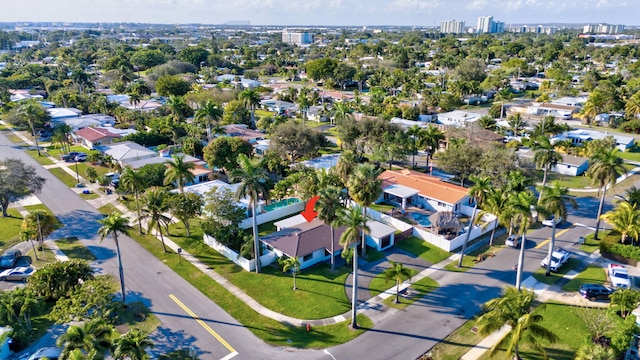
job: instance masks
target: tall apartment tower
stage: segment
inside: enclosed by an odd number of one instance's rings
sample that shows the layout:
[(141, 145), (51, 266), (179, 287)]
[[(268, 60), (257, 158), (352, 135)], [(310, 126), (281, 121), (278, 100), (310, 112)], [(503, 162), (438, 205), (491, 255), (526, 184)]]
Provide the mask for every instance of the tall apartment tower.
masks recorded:
[(297, 46), (311, 44), (313, 41), (313, 34), (309, 33), (295, 32), (289, 32), (288, 30), (284, 30), (282, 34), (282, 41), (287, 44), (294, 45), (299, 45)]
[(450, 34), (460, 34), (464, 32), (465, 25), (464, 21), (452, 20), (448, 21), (443, 21), (441, 24), (441, 33)]
[(491, 16), (483, 16), (478, 18), (477, 27), (477, 33), (489, 33), (493, 32), (494, 28), (493, 27), (493, 17)]

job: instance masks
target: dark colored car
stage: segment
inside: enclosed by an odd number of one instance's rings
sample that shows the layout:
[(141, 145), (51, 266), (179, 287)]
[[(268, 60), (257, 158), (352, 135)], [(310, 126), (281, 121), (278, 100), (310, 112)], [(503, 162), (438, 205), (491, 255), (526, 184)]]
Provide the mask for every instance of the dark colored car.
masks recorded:
[(587, 299), (591, 301), (602, 300), (608, 300), (610, 296), (614, 291), (614, 289), (598, 284), (584, 284), (580, 286), (579, 291), (580, 295)]
[(12, 267), (16, 266), (17, 261), (22, 255), (20, 251), (21, 250), (11, 250), (9, 251), (8, 251), (0, 257), (0, 268), (12, 268)]
[(81, 153), (77, 152), (70, 152), (70, 153), (62, 155), (61, 155), (60, 159), (64, 161), (68, 161), (70, 162), (74, 161), (75, 157)]

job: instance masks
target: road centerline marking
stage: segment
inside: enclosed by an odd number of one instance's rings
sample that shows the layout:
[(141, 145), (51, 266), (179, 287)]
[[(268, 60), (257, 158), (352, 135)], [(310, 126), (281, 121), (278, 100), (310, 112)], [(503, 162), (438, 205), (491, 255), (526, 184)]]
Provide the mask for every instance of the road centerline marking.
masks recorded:
[[(569, 228), (562, 230), (561, 231), (556, 233), (555, 236), (556, 238), (562, 235), (570, 230), (575, 227), (575, 225), (571, 225)], [(551, 238), (549, 238), (538, 244), (535, 248), (536, 249), (542, 248), (545, 245), (551, 241)]]
[(191, 310), (174, 295), (169, 293), (169, 297), (180, 307), (197, 322), (208, 332), (222, 344), (226, 348), (232, 353), (237, 353), (237, 351), (225, 340), (207, 324), (201, 319)]

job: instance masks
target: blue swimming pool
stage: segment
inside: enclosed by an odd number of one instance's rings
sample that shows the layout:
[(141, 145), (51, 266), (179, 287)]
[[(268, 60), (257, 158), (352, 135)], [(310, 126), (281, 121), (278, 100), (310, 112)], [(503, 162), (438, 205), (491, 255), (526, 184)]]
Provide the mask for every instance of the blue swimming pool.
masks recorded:
[(410, 214), (411, 217), (419, 224), (424, 227), (431, 227), (431, 223), (429, 219), (429, 215), (420, 213), (415, 213), (415, 212)]
[(300, 202), (300, 199), (294, 198), (287, 198), (289, 199), (278, 200), (280, 201), (270, 203), (269, 205), (266, 205), (262, 207), (263, 212), (267, 212), (284, 207), (290, 205)]

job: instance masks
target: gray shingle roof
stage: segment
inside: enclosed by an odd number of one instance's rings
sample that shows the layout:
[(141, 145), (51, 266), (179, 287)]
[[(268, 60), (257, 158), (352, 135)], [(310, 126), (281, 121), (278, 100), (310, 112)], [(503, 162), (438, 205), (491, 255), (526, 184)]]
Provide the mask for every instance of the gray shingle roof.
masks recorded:
[[(331, 227), (316, 218), (311, 223), (305, 222), (290, 228), (285, 228), (266, 237), (261, 238), (262, 241), (280, 251), (291, 257), (303, 257), (323, 248), (330, 252), (331, 250)], [(338, 250), (342, 247), (339, 243), (340, 238), (346, 227), (335, 228), (334, 241), (334, 250)]]

